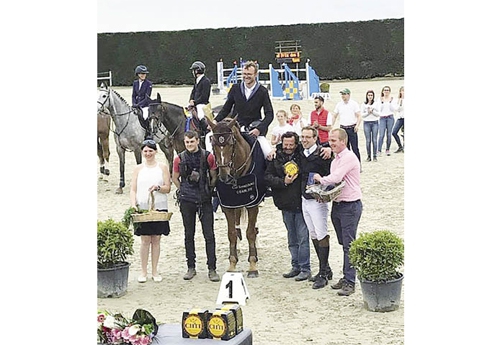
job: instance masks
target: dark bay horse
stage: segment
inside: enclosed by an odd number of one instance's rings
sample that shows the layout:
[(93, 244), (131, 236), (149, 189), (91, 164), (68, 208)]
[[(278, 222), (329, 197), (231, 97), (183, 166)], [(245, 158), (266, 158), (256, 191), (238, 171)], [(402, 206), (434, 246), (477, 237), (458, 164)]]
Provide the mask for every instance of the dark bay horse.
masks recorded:
[(97, 112), (97, 154), (99, 158), (101, 178), (106, 180), (108, 175), (110, 174), (109, 167), (109, 158), (110, 154), (109, 143), (109, 136), (111, 121), (111, 117), (109, 112), (106, 108), (102, 110)]
[(258, 163), (255, 154), (260, 154), (260, 165), (264, 164), (264, 158), (256, 140), (252, 145), (244, 138), (236, 121), (237, 115), (234, 119), (227, 118), (215, 124), (208, 118), (208, 122), (212, 129), (213, 133), (212, 145), (218, 168), (218, 181), (216, 186), (222, 209), (226, 217), (228, 229), (228, 237), (230, 244), (229, 263), (230, 263), (228, 271), (236, 271), (236, 265), (238, 261), (238, 252), (237, 245), (238, 235), (235, 224), (239, 218), (240, 211), (244, 207), (247, 212), (247, 223), (246, 236), (249, 247), (248, 260), (249, 264), (248, 277), (258, 277), (257, 260), (258, 262), (256, 243), (256, 224), (259, 210), (258, 206), (265, 196), (265, 183), (257, 182), (257, 175), (263, 175), (263, 171), (257, 173), (256, 167)]
[[(205, 144), (205, 140), (206, 130), (202, 129), (202, 126), (195, 115), (196, 109), (195, 107), (190, 110), (193, 115), (188, 117), (184, 108), (178, 105), (167, 102), (162, 102), (159, 92), (157, 95), (157, 99), (152, 101), (149, 105), (149, 111), (154, 129), (159, 123), (163, 124), (171, 135), (175, 151), (179, 153), (186, 149), (183, 142), (184, 138), (184, 134), (186, 130), (193, 130), (197, 132), (200, 139), (200, 144), (203, 149), (206, 149)], [(218, 106), (213, 109), (214, 112), (219, 111), (223, 106)]]
[[(99, 91), (97, 100), (98, 108), (101, 112), (107, 110), (110, 114), (115, 126), (113, 132), (116, 145), (116, 149), (119, 157), (120, 175), (119, 187), (115, 191), (116, 194), (122, 194), (125, 183), (125, 152), (130, 151), (134, 153), (136, 163), (140, 164), (142, 160), (141, 149), (141, 145), (144, 139), (145, 131), (140, 123), (137, 115), (132, 107), (114, 90), (106, 86), (102, 86)], [(165, 128), (161, 127), (153, 131), (154, 135), (154, 139), (164, 153), (171, 168), (174, 152)]]

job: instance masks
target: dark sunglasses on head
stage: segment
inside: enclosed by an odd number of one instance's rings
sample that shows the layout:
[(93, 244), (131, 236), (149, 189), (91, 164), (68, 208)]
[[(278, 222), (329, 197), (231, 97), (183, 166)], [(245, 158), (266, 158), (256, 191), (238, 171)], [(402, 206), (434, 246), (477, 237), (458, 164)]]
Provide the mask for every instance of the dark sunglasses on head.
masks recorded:
[(142, 144), (145, 145), (156, 145), (156, 142), (154, 140), (148, 139), (146, 140), (144, 140)]

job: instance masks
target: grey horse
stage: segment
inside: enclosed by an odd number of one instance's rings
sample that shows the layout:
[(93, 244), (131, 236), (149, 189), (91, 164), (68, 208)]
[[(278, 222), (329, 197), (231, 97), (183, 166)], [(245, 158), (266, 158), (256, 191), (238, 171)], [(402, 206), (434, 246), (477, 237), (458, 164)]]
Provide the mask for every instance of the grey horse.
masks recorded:
[[(116, 149), (119, 159), (120, 180), (119, 185), (115, 192), (117, 194), (123, 194), (123, 188), (125, 185), (125, 152), (130, 151), (134, 153), (137, 165), (142, 162), (141, 145), (144, 140), (145, 130), (140, 123), (137, 115), (134, 110), (115, 90), (104, 85), (99, 88), (97, 101), (99, 109), (103, 111), (108, 110), (114, 123), (115, 127), (113, 131), (116, 145)], [(165, 155), (171, 169), (174, 155), (174, 150), (171, 144), (171, 140), (167, 130), (164, 126), (156, 126), (153, 132), (155, 140)]]

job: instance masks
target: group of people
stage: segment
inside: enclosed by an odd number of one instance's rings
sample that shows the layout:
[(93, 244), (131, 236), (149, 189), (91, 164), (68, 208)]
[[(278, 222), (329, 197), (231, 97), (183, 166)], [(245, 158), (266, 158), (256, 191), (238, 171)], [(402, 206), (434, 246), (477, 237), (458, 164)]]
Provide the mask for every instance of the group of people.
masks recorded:
[[(330, 239), (328, 232), (328, 212), (336, 234), (337, 241), (343, 248), (343, 274), (332, 287), (342, 296), (348, 296), (354, 292), (356, 271), (350, 264), (348, 255), (350, 244), (355, 238), (362, 211), (360, 179), (361, 168), (357, 134), (363, 120), (369, 158), (380, 155), (385, 132), (393, 134), (400, 148), (397, 152), (404, 152), (397, 132), (404, 128), (403, 103), (405, 88), (401, 88), (399, 98), (395, 101), (390, 95), (390, 87), (383, 87), (381, 100), (374, 101), (375, 95), (371, 90), (367, 92), (365, 101), (361, 106), (350, 98), (351, 91), (346, 88), (340, 91), (342, 99), (331, 113), (324, 108), (324, 99), (320, 95), (314, 98), (314, 109), (307, 120), (303, 118), (298, 103), (290, 106), (291, 117), (283, 109), (276, 112), (278, 124), (271, 132), (271, 143), (266, 137), (268, 129), (274, 118), (274, 113), (268, 90), (257, 82), (258, 65), (250, 60), (243, 66), (241, 82), (231, 88), (221, 110), (214, 119), (215, 123), (227, 117), (238, 115), (237, 119), (241, 129), (257, 139), (267, 160), (265, 174), (266, 184), (271, 187), (274, 204), (281, 212), (288, 236), (288, 246), (291, 256), (291, 269), (282, 276), (286, 278), (293, 278), (297, 281), (313, 281), (312, 289), (324, 288), (334, 277), (329, 263)], [(167, 166), (156, 161), (156, 145), (153, 140), (146, 138), (142, 147), (145, 161), (134, 170), (130, 196), (132, 206), (147, 209), (145, 202), (147, 193), (155, 193), (155, 207), (162, 212), (168, 210), (165, 194), (170, 192), (172, 181), (177, 188), (177, 198), (183, 221), (187, 270), (184, 279), (190, 281), (196, 274), (196, 257), (194, 240), (196, 217), (200, 220), (204, 237), (209, 280), (220, 281), (216, 266), (216, 243), (214, 233), (214, 204), (212, 193), (216, 180), (216, 162), (213, 153), (201, 148), (198, 133), (194, 131), (186, 131), (184, 138), (186, 150), (174, 157), (172, 179)], [(148, 257), (151, 250), (152, 277), (154, 281), (162, 281), (158, 271), (159, 245), (160, 235), (169, 235), (168, 221), (143, 224), (134, 233), (142, 238), (140, 254), (142, 275), (137, 278), (139, 282), (146, 282)], [(209, 103), (210, 83), (204, 75), (204, 63), (197, 61), (190, 67), (196, 80), (188, 103), (197, 108), (199, 118), (204, 116), (203, 106)], [(331, 202), (323, 202), (306, 192), (311, 183), (334, 186), (345, 180), (345, 185), (337, 199)], [(148, 68), (137, 68), (138, 81), (134, 82), (133, 105), (143, 106), (142, 100), (149, 98), (151, 87), (144, 83)], [(311, 275), (310, 238), (318, 259), (319, 269), (317, 274)], [(399, 116), (393, 130), (391, 120), (396, 112)], [(332, 128), (339, 117), (340, 128)], [(386, 129), (378, 136), (378, 126)], [(388, 136), (387, 151), (389, 155), (390, 140)]]
[[(330, 238), (328, 231), (328, 212), (331, 207), (330, 218), (333, 224), (338, 242), (343, 247), (344, 255), (343, 276), (331, 288), (338, 290), (338, 295), (347, 296), (354, 292), (355, 280), (355, 271), (350, 264), (348, 254), (351, 242), (355, 239), (362, 210), (360, 179), (360, 164), (355, 154), (347, 148), (348, 134), (343, 128), (330, 129), (328, 136), (329, 151), (318, 143), (319, 133), (316, 127), (308, 125), (302, 128), (300, 137), (295, 131), (289, 131), (282, 134), (281, 143), (277, 145), (275, 156), (267, 166), (265, 174), (266, 183), (272, 188), (274, 205), (281, 211), (288, 237), (288, 246), (291, 256), (291, 270), (282, 275), (286, 278), (293, 278), (297, 281), (313, 281), (312, 289), (324, 288), (333, 277), (333, 273), (329, 264)], [(330, 208), (329, 203), (315, 198), (307, 190), (311, 183), (335, 186), (342, 181), (347, 183)], [(309, 239), (310, 237), (319, 262), (319, 272), (313, 276), (311, 272)], [(291, 164), (296, 168), (291, 170), (287, 169)], [(334, 152), (335, 158), (331, 159)]]

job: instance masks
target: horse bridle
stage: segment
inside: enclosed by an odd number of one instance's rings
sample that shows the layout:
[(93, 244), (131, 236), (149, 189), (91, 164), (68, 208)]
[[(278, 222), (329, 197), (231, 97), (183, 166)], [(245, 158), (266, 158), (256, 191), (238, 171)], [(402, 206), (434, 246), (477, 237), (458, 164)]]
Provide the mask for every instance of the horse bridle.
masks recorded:
[(231, 170), (229, 176), (234, 179), (234, 176), (244, 168), (252, 157), (253, 151), (256, 145), (257, 139), (254, 143), (251, 148), (251, 150), (245, 161), (244, 161), (240, 167), (235, 168), (233, 162), (235, 154), (235, 150), (236, 140), (234, 134), (231, 129), (231, 132), (213, 132), (213, 136), (212, 141), (214, 146), (222, 147), (227, 145), (231, 145), (232, 149), (231, 158), (229, 162), (225, 164), (220, 164), (217, 161), (217, 167), (221, 168), (222, 167), (227, 167)]
[[(153, 121), (154, 119), (157, 123), (162, 124), (162, 123), (157, 115), (152, 111), (151, 112), (151, 107), (153, 106), (158, 107), (156, 106), (161, 106), (161, 103), (155, 102), (153, 102), (149, 104), (150, 109), (149, 114), (149, 115)], [(167, 134), (170, 134), (170, 137), (171, 138), (173, 138), (176, 132), (180, 125), (177, 126), (174, 132), (171, 135), (168, 131), (163, 131), (163, 129), (158, 124), (158, 129), (162, 135), (167, 136)], [(166, 128), (164, 124), (163, 126)]]

